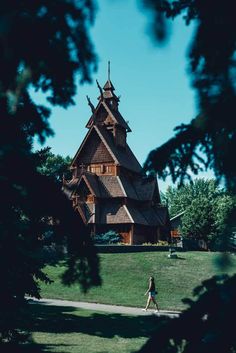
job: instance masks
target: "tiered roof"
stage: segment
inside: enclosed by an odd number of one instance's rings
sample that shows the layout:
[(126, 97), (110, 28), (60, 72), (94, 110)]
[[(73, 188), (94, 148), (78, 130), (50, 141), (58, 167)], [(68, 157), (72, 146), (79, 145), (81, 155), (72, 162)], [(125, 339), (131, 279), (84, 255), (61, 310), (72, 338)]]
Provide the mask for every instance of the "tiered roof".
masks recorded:
[[(143, 175), (142, 168), (126, 141), (126, 133), (131, 131), (129, 126), (120, 113), (118, 109), (119, 99), (114, 93), (115, 89), (109, 77), (102, 90), (98, 83), (100, 92), (99, 101), (95, 109), (89, 98), (87, 99), (92, 110), (92, 114), (86, 126), (89, 130), (73, 159), (71, 166), (72, 170), (79, 170), (78, 174), (74, 173), (73, 179), (64, 186), (65, 191), (70, 198), (78, 198), (84, 189), (91, 196), (93, 201), (86, 202), (81, 201), (77, 203), (78, 210), (87, 223), (94, 224), (136, 224), (148, 226), (164, 226), (168, 218), (168, 213), (166, 208), (160, 205), (160, 197), (156, 177), (147, 177)], [(111, 175), (99, 173), (93, 173), (89, 171), (91, 165), (101, 164), (105, 163), (119, 167), (119, 171)], [(122, 139), (116, 140), (116, 135)], [(85, 169), (80, 167), (84, 165)]]
[[(92, 204), (88, 204), (87, 207), (90, 212), (88, 223), (100, 223), (98, 224), (115, 223), (135, 223), (145, 225), (157, 225), (161, 226), (165, 225), (168, 216), (166, 208), (164, 208), (159, 204), (157, 199), (155, 205), (145, 204), (145, 202), (152, 200), (157, 186), (157, 183), (155, 179), (144, 179), (140, 178), (133, 181), (135, 182), (130, 181), (123, 176), (99, 176), (89, 172), (84, 172), (80, 177), (72, 180), (68, 185), (70, 189), (70, 197), (78, 191), (82, 183), (85, 183), (93, 196), (97, 198), (98, 202), (96, 205), (96, 212), (98, 216), (95, 218), (91, 216), (94, 211)], [(115, 202), (124, 197), (130, 201), (123, 205), (119, 202)], [(141, 209), (137, 203), (141, 201), (142, 205)], [(103, 201), (99, 204), (99, 199)]]
[[(153, 200), (154, 193), (157, 187), (157, 183), (155, 178), (143, 178), (139, 177), (134, 180), (130, 180), (123, 176), (98, 175), (86, 171), (78, 178), (74, 178), (67, 184), (70, 188), (71, 193), (75, 192), (79, 188), (81, 183), (84, 181), (90, 190), (92, 195), (98, 198), (108, 199), (113, 198), (126, 197), (131, 200), (140, 201), (146, 201)], [(159, 198), (157, 201), (160, 202)]]

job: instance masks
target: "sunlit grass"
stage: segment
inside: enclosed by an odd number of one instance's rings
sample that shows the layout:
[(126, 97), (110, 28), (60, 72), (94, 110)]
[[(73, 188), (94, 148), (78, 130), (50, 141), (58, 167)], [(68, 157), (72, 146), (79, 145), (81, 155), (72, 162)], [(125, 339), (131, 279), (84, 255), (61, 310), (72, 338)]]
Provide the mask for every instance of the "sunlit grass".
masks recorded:
[[(146, 299), (144, 296), (147, 286), (148, 277), (151, 275), (155, 277), (156, 283), (158, 290), (158, 299), (161, 309), (183, 309), (184, 305), (181, 300), (187, 297), (191, 297), (193, 288), (199, 285), (201, 281), (222, 272), (215, 264), (215, 258), (220, 255), (216, 253), (200, 252), (184, 252), (178, 254), (179, 259), (169, 259), (166, 252), (145, 252), (141, 253), (100, 254), (102, 286), (93, 288), (86, 294), (81, 293), (78, 283), (70, 287), (66, 287), (61, 284), (60, 277), (64, 269), (63, 264), (55, 266), (46, 266), (45, 271), (54, 282), (52, 285), (42, 285), (41, 297), (93, 302), (142, 307), (145, 303)], [(234, 272), (236, 268), (236, 256), (230, 255), (232, 260), (232, 266), (229, 272)]]

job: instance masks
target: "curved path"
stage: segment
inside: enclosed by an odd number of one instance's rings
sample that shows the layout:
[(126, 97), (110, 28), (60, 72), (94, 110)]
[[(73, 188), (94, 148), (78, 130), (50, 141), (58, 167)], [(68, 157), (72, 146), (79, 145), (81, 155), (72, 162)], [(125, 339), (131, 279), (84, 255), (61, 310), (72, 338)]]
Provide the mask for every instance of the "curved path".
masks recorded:
[(131, 307), (112, 305), (95, 303), (83, 302), (71, 301), (65, 300), (51, 299), (47, 299), (43, 298), (39, 300), (34, 298), (35, 299), (28, 298), (29, 303), (34, 304), (50, 305), (59, 306), (65, 306), (90, 310), (122, 314), (133, 315), (139, 316), (140, 315), (151, 315), (162, 316), (177, 317), (182, 313), (178, 311), (174, 311), (160, 310), (157, 314), (153, 308), (149, 309), (146, 311), (144, 311), (140, 308), (135, 307)]

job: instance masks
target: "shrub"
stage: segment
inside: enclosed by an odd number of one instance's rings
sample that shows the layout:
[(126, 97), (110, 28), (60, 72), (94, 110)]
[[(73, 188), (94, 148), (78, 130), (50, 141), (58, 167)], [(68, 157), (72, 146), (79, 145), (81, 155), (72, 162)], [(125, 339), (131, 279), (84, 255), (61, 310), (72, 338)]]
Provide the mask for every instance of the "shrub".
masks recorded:
[(169, 246), (169, 245), (168, 241), (160, 240), (156, 243), (147, 242), (141, 244), (144, 246)]
[(93, 238), (95, 244), (116, 244), (121, 241), (122, 237), (117, 233), (114, 231), (111, 230), (107, 232), (102, 234), (96, 234)]

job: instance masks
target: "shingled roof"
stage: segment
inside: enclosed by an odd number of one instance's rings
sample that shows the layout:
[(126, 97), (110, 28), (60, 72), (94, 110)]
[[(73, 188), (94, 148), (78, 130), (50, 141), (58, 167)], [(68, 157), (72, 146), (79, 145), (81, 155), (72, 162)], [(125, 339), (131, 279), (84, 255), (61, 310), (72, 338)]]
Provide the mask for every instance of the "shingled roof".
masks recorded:
[(107, 176), (98, 176), (100, 191), (100, 193), (101, 197), (105, 198), (120, 197), (124, 197), (126, 196), (122, 187), (122, 185), (119, 179), (119, 177), (115, 176), (111, 176), (105, 175)]
[(115, 159), (118, 163), (117, 164), (122, 166), (139, 174), (142, 170), (142, 168), (135, 156), (128, 145), (127, 143), (126, 148), (121, 148), (116, 146), (112, 137), (106, 129), (100, 126), (94, 126), (99, 135), (106, 145), (110, 152), (115, 158)]
[(77, 186), (79, 178), (78, 180), (78, 178), (74, 178), (68, 182), (64, 182), (62, 188), (62, 190), (69, 199), (70, 199)]
[(151, 180), (142, 178), (138, 178), (132, 181), (123, 176), (116, 176), (102, 175), (98, 176), (93, 173), (84, 171), (80, 178), (76, 178), (69, 182), (66, 186), (64, 184), (64, 190), (68, 197), (70, 198), (75, 190), (79, 187), (80, 183), (84, 180), (93, 195), (100, 198), (104, 198), (125, 197), (135, 200), (144, 201), (152, 200), (154, 191), (156, 186), (156, 182), (155, 179)]
[(103, 203), (102, 207), (100, 206), (98, 211), (99, 215), (99, 219), (96, 221), (100, 224), (116, 224), (133, 223), (133, 221), (130, 215), (126, 206), (125, 205), (121, 205), (117, 203), (111, 202), (106, 202), (108, 203)]
[(165, 207), (158, 208), (153, 207), (149, 207), (145, 209), (131, 206), (129, 205), (121, 205), (117, 203), (106, 201), (103, 205), (99, 205), (99, 210), (98, 212), (99, 216), (96, 221), (97, 224), (124, 224), (122, 223), (136, 224), (150, 226), (165, 226), (168, 213)]
[(95, 131), (101, 139), (111, 156), (114, 160), (115, 164), (120, 165), (128, 169), (137, 173), (140, 173), (142, 170), (142, 168), (138, 161), (131, 150), (127, 144), (125, 148), (121, 148), (115, 145), (115, 144), (109, 132), (104, 128), (100, 126), (93, 126), (88, 132), (83, 141), (75, 156), (72, 161), (71, 166), (73, 166), (81, 153), (86, 142), (89, 138), (91, 134)]
[(132, 131), (129, 126), (127, 122), (124, 119), (118, 110), (114, 109), (113, 108), (112, 106), (104, 101), (100, 101), (97, 106), (86, 125), (87, 128), (90, 128), (94, 123), (95, 125), (97, 121), (96, 117), (98, 114), (99, 110), (103, 107), (107, 113), (114, 121), (114, 123), (115, 123), (121, 126), (127, 130), (129, 132), (131, 132)]
[[(163, 226), (165, 223), (163, 218), (159, 216), (159, 207), (158, 209), (154, 207), (140, 208), (128, 207), (130, 213), (133, 219), (134, 223), (143, 225), (154, 226)], [(164, 211), (166, 214), (167, 210), (162, 210), (163, 215), (164, 217)]]
[(157, 187), (157, 183), (155, 178), (151, 179), (149, 178), (139, 177), (131, 181), (125, 177), (120, 175), (120, 179), (124, 188), (126, 194), (129, 198), (142, 201), (152, 200), (155, 189)]

